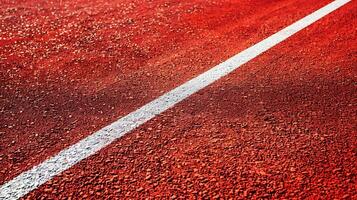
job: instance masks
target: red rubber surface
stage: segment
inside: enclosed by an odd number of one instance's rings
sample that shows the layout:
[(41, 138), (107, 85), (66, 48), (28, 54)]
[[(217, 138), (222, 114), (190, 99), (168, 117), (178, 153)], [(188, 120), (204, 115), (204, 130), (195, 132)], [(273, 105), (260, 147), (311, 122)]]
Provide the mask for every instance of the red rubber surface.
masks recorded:
[[(242, 198), (356, 198), (356, 109), (356, 40), (356, 3), (351, 3), (250, 62), (232, 74), (182, 103), (106, 148), (97, 155), (85, 160), (30, 194), (25, 198), (70, 197), (84, 198), (115, 197), (203, 197), (235, 196)], [(105, 125), (205, 70), (322, 6), (326, 1), (315, 3), (299, 1), (260, 2), (256, 1), (227, 3), (222, 1), (216, 3), (198, 2), (174, 3), (164, 6), (164, 2), (140, 3), (127, 14), (119, 14), (123, 8), (111, 9), (114, 5), (100, 6), (98, 2), (75, 1), (66, 11), (56, 10), (64, 21), (59, 23), (83, 24), (82, 29), (70, 28), (63, 38), (57, 35), (61, 32), (57, 26), (53, 30), (43, 22), (45, 30), (51, 30), (51, 34), (39, 35), (35, 37), (2, 40), (0, 45), (2, 81), (1, 90), (2, 119), (0, 152), (1, 182), (5, 181)], [(82, 34), (86, 27), (103, 38), (93, 42), (81, 41), (85, 51), (78, 54), (72, 52), (79, 48), (75, 42), (84, 38)], [(165, 25), (139, 23), (156, 16), (165, 23), (170, 22), (174, 33), (169, 32)], [(115, 18), (128, 20), (126, 27), (109, 29), (107, 23), (113, 23)], [(58, 52), (48, 49), (62, 43), (69, 47)], [(10, 55), (30, 47), (36, 49), (34, 53)], [(15, 12), (13, 21), (23, 10), (9, 10), (4, 6), (3, 12)], [(129, 35), (117, 41), (113, 37), (120, 35), (114, 30)], [(64, 20), (64, 16), (82, 9), (71, 18)], [(48, 57), (35, 60), (32, 55), (43, 56), (50, 52)], [(162, 18), (151, 7), (156, 8), (161, 6)], [(45, 44), (52, 38), (56, 38), (53, 44)], [(178, 18), (175, 12), (182, 13), (183, 17)], [(84, 10), (95, 14), (83, 14)], [(52, 7), (43, 2), (43, 7)], [(99, 55), (103, 50), (106, 57)], [(27, 7), (32, 3), (24, 2)], [(44, 9), (42, 15), (49, 11)]]
[(21, 172), (39, 163), (50, 156), (115, 120), (198, 74), (268, 36), (296, 20), (324, 5), (327, 1), (312, 3), (301, 1), (262, 2), (258, 1), (221, 1), (213, 2), (201, 1), (173, 2), (157, 1), (153, 2), (133, 1), (106, 3), (99, 1), (67, 1), (61, 6), (57, 3), (41, 1), (27, 1), (20, 3), (2, 5), (1, 14), (2, 18), (1, 35), (1, 110), (0, 183), (10, 179)]

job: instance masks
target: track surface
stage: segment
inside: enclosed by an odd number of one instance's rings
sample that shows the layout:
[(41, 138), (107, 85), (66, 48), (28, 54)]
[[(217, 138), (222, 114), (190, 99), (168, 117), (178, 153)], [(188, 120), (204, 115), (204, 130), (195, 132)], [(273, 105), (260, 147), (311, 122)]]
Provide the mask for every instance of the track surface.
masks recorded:
[[(274, 197), (297, 198), (356, 198), (356, 129), (356, 27), (356, 3), (352, 2), (256, 59), (235, 72), (117, 141), (96, 155), (82, 162), (31, 193), (25, 198), (52, 197), (79, 197), (98, 198), (94, 195), (135, 198), (141, 196), (174, 197), (203, 197), (234, 196), (244, 198)], [(328, 3), (324, 1), (315, 2), (286, 0), (282, 1), (122, 1), (106, 3), (99, 1), (65, 1), (61, 4), (42, 1), (6, 2), (1, 5), (0, 42), (1, 85), (0, 182), (5, 182), (93, 132), (169, 90)]]

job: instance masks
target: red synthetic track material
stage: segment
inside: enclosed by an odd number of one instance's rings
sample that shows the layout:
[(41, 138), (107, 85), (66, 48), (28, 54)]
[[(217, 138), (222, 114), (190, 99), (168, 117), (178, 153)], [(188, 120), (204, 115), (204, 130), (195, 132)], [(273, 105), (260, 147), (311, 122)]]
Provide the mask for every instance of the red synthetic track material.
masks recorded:
[(216, 198), (228, 196), (245, 199), (247, 198), (352, 199), (356, 198), (356, 137), (356, 107), (352, 107), (356, 96), (355, 88), (356, 60), (357, 45), (352, 45), (356, 38), (356, 30), (350, 26), (357, 23), (356, 4), (349, 4), (274, 48), (222, 80), (199, 92), (132, 133), (127, 135), (96, 155), (82, 162), (29, 195), (28, 199), (41, 196), (58, 197), (123, 198), (156, 197), (173, 199), (181, 197), (188, 198), (205, 197)]
[(40, 162), (64, 148), (160, 95), (238, 52), (263, 39), (285, 26), (324, 5), (326, 1), (315, 3), (309, 3), (302, 1), (263, 2), (255, 1), (218, 1), (214, 2), (198, 1), (164, 3), (164, 1), (147, 2), (139, 1), (103, 3), (99, 1), (77, 1), (63, 2), (62, 6), (49, 2), (26, 1), (15, 5), (3, 4), (1, 11), (1, 44), (0, 48), (1, 62), (1, 84), (0, 183), (10, 179), (21, 172)]
[[(322, 22), (272, 51), (174, 109), (122, 139), (101, 153), (62, 175), (28, 197), (34, 197), (41, 194), (70, 196), (104, 194), (136, 196), (141, 195), (182, 195), (196, 191), (199, 196), (231, 195), (235, 194), (248, 197), (269, 196), (325, 195), (329, 194), (341, 197), (353, 188), (356, 171), (351, 164), (356, 161), (356, 140), (352, 102), (354, 95), (352, 82), (355, 72), (352, 67), (357, 63), (352, 57), (356, 50), (355, 46), (349, 46), (355, 39), (356, 32), (349, 27), (357, 17), (350, 13), (347, 17), (343, 15), (357, 7), (350, 6), (332, 17)], [(52, 9), (58, 5), (42, 4), (43, 9), (36, 9), (34, 2), (25, 2), (16, 6), (4, 5), (1, 10), (1, 16), (9, 16), (2, 22), (0, 43), (1, 85), (0, 182), (11, 179), (15, 175), (41, 161), (123, 115), (234, 54), (322, 6), (328, 1), (310, 3), (301, 1), (261, 2), (254, 1), (210, 3), (206, 1), (194, 1), (166, 4), (159, 0), (154, 3), (127, 1), (121, 6), (112, 8), (115, 3), (76, 1), (68, 3), (68, 9)], [(40, 29), (15, 26), (20, 15), (26, 16), (30, 22), (39, 19)], [(21, 35), (17, 33), (20, 29), (26, 33)], [(194, 190), (186, 189), (191, 184)]]

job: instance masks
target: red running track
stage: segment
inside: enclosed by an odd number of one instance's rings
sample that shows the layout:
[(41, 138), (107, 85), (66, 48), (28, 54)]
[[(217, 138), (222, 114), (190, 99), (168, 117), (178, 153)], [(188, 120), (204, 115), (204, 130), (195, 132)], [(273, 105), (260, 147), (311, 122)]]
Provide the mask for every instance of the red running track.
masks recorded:
[[(353, 101), (356, 97), (355, 86), (356, 45), (352, 45), (356, 38), (356, 30), (350, 27), (356, 24), (355, 3), (351, 3), (248, 64), (233, 74), (204, 90), (140, 128), (94, 156), (84, 161), (30, 194), (28, 198), (47, 197), (79, 197), (101, 195), (121, 197), (158, 196), (162, 197), (235, 195), (242, 198), (275, 197), (342, 197), (351, 198), (355, 195), (356, 131)], [(43, 2), (42, 9), (35, 9), (30, 1), (14, 9), (13, 5), (5, 5), (1, 15), (10, 16), (2, 19), (9, 24), (1, 41), (1, 78), (5, 84), (1, 86), (2, 124), (0, 136), (1, 142), (0, 150), (1, 182), (6, 181), (64, 148), (167, 91), (324, 5), (328, 1), (314, 2), (295, 1), (263, 2), (254, 1), (244, 2), (235, 1), (170, 3), (159, 2), (151, 3), (125, 2), (125, 9), (114, 2), (104, 6), (98, 2), (66, 2), (68, 9), (55, 9), (58, 5)], [(29, 35), (17, 33), (27, 28), (11, 26), (21, 13), (28, 13), (29, 21), (38, 19), (33, 14), (43, 17), (39, 33), (29, 28)]]
[[(1, 49), (2, 61), (1, 88), (2, 122), (0, 138), (2, 142), (0, 148), (1, 159), (0, 182), (8, 180), (52, 155), (104, 126), (150, 101), (156, 97), (231, 56), (268, 36), (296, 20), (324, 5), (326, 2), (312, 4), (301, 1), (292, 1), (264, 3), (255, 1), (244, 3), (240, 1), (208, 3), (198, 2), (177, 3), (154, 2), (112, 3), (108, 5), (98, 2), (64, 2), (62, 6), (57, 4), (43, 3), (36, 9), (37, 2), (26, 1), (21, 5), (5, 5), (2, 10), (4, 29)], [(20, 15), (26, 17), (25, 24), (18, 24)], [(258, 15), (255, 10), (263, 10)]]

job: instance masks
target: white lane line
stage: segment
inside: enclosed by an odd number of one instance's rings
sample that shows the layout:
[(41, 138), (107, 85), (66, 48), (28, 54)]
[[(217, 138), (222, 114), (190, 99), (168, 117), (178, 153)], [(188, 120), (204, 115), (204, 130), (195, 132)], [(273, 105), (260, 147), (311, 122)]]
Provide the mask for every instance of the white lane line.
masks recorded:
[(122, 136), (148, 121), (157, 115), (172, 107), (186, 98), (224, 76), (276, 45), (335, 10), (352, 0), (336, 0), (285, 28), (234, 56), (207, 71), (172, 90), (124, 117), (83, 139), (77, 143), (63, 150), (56, 155), (46, 160), (42, 163), (29, 170), (22, 173), (0, 187), (0, 199), (17, 199), (22, 197), (62, 172), (66, 170), (80, 161), (92, 155)]

